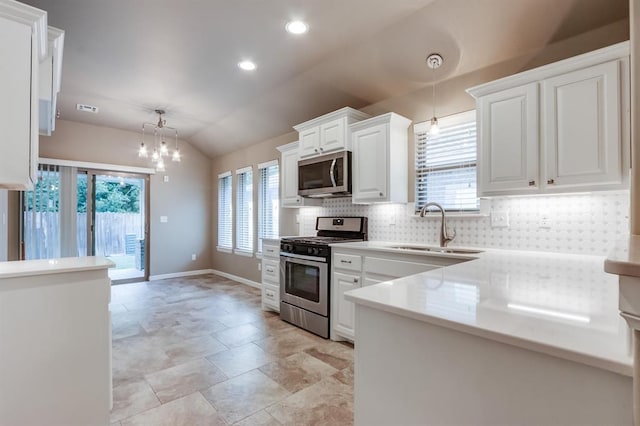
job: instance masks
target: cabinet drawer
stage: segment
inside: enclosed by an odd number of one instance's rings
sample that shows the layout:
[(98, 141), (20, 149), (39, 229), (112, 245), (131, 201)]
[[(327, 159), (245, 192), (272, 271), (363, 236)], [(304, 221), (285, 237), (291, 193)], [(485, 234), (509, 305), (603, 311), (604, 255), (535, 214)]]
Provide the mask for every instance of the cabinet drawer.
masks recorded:
[(263, 257), (279, 258), (279, 253), (280, 249), (279, 244), (271, 244), (263, 242)]
[(274, 307), (278, 307), (280, 302), (279, 287), (277, 286), (262, 282), (262, 299), (263, 303)]
[(335, 253), (333, 257), (334, 265), (335, 268), (356, 271), (361, 271), (362, 267), (362, 257), (358, 255), (351, 255), (347, 254)]
[(440, 265), (436, 265), (403, 261), (372, 257), (367, 256), (365, 261), (364, 270), (367, 273), (382, 275), (389, 277), (396, 278), (403, 277), (423, 272), (441, 267)]
[(279, 260), (275, 260), (263, 258), (262, 263), (262, 279), (263, 281), (267, 280), (275, 284), (279, 283), (279, 268), (280, 264)]

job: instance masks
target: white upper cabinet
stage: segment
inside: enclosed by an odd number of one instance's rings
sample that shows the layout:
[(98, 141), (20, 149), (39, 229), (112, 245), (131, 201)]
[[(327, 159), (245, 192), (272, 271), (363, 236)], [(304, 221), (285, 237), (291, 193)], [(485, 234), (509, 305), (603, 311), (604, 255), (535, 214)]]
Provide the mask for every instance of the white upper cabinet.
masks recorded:
[(346, 107), (298, 125), (293, 128), (299, 132), (299, 157), (302, 159), (343, 150), (351, 150), (351, 143), (349, 138), (348, 129), (349, 125), (369, 117), (369, 115), (361, 112), (349, 107)]
[(630, 126), (629, 49), (628, 41), (479, 86), (468, 90), (477, 100), (478, 116), (478, 154), (479, 196), (586, 191), (626, 188), (628, 184)]
[(0, 153), (0, 188), (19, 190), (30, 190), (37, 178), (38, 154), (38, 121), (39, 63), (45, 58), (47, 50), (47, 12), (13, 1), (0, 1)]
[(297, 141), (289, 144), (277, 147), (281, 153), (280, 172), (280, 207), (293, 207), (316, 206), (321, 204), (321, 200), (317, 199), (304, 198), (298, 195), (298, 172), (299, 144)]
[(350, 125), (351, 138), (353, 145), (352, 190), (352, 202), (356, 204), (365, 204), (381, 202), (388, 202), (407, 203), (408, 175), (408, 146), (407, 129), (412, 121), (395, 113), (389, 113)]
[(538, 176), (538, 83), (532, 83), (484, 96), (479, 101), (478, 116), (480, 141), (479, 148), (482, 163), (479, 167), (479, 186), (485, 192), (516, 191), (529, 192), (538, 190)]
[(609, 62), (544, 80), (542, 86), (544, 104), (542, 109), (543, 115), (545, 167), (544, 174), (546, 179), (543, 183), (548, 190), (587, 186), (595, 187), (616, 185), (622, 183), (621, 132), (621, 102), (619, 61)]
[(48, 27), (48, 54), (44, 61), (40, 62), (39, 81), (39, 131), (40, 135), (50, 136), (55, 129), (55, 124), (57, 109), (57, 97), (61, 87), (62, 60), (64, 43), (64, 31), (58, 29), (53, 27)]

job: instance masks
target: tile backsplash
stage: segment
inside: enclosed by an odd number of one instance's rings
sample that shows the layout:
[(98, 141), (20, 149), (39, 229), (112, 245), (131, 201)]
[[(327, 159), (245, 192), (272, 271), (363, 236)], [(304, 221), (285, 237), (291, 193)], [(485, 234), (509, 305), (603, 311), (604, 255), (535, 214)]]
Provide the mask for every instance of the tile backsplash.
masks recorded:
[[(482, 200), (488, 204), (487, 212), (508, 212), (509, 227), (492, 227), (490, 215), (474, 217), (447, 217), (449, 230), (455, 228), (457, 234), (450, 246), (464, 246), (601, 255), (606, 255), (617, 240), (629, 234), (629, 191), (624, 191), (560, 195), (521, 197), (507, 197)], [(299, 209), (300, 235), (315, 235), (315, 217), (320, 216), (367, 216), (369, 220), (369, 239), (374, 240), (437, 245), (440, 226), (439, 214), (424, 218), (413, 215), (413, 203), (407, 204), (353, 205), (350, 198), (324, 199), (322, 207), (304, 208)]]

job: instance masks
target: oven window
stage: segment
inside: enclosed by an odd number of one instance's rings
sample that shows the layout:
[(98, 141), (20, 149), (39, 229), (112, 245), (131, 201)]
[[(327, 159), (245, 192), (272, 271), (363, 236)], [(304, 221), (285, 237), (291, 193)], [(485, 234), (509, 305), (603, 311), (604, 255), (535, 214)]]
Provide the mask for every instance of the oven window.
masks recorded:
[(320, 268), (316, 266), (305, 265), (290, 262), (286, 262), (286, 293), (300, 297), (317, 303), (320, 299)]

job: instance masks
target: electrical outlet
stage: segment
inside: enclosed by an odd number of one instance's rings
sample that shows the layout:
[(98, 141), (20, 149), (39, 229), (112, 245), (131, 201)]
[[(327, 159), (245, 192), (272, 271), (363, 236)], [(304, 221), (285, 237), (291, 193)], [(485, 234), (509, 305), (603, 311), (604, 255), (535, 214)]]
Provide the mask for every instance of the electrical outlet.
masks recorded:
[(551, 228), (552, 224), (552, 222), (549, 214), (547, 213), (542, 213), (539, 215), (539, 219), (538, 224), (539, 228)]
[(396, 225), (396, 215), (394, 214), (390, 214), (389, 216), (388, 225), (392, 226)]
[(197, 259), (197, 255), (196, 254), (192, 254), (191, 258), (193, 262), (194, 261)]
[(168, 223), (168, 216), (160, 216), (160, 222), (163, 223)]
[(262, 270), (261, 263), (262, 262), (258, 262), (257, 266), (258, 264), (258, 270), (261, 271)]
[(491, 227), (494, 228), (509, 227), (509, 218), (508, 211), (491, 211), (490, 218), (491, 216)]
[(170, 181), (168, 180), (170, 180), (168, 175), (164, 175), (163, 177), (163, 181), (166, 183)]

